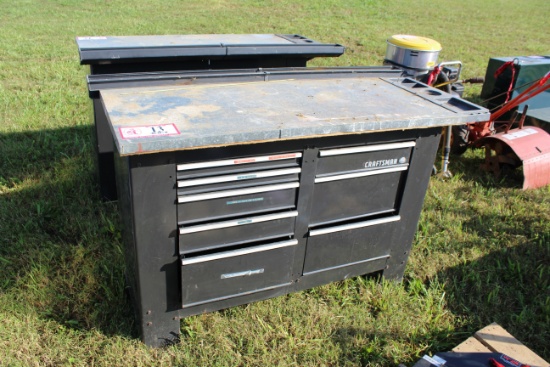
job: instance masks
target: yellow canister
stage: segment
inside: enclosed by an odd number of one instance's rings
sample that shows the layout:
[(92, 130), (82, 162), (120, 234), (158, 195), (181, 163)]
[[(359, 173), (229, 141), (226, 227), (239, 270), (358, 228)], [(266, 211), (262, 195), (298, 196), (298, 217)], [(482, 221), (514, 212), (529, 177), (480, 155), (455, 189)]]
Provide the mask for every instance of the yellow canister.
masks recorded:
[(430, 70), (437, 64), (438, 55), (442, 48), (440, 43), (434, 40), (429, 38), (410, 35), (394, 35), (387, 39), (387, 45), (385, 61), (398, 66), (422, 72)]

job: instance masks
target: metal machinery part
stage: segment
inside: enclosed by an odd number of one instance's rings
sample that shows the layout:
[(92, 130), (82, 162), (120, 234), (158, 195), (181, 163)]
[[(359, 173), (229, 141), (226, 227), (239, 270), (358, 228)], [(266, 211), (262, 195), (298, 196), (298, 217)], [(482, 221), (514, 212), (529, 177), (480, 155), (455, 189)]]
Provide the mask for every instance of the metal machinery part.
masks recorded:
[[(441, 177), (450, 177), (449, 164), (450, 153), (461, 154), (471, 145), (484, 146), (486, 150), (486, 159), (483, 167), (498, 177), (503, 170), (523, 166), (524, 182), (523, 189), (542, 187), (550, 183), (550, 158), (548, 154), (550, 150), (550, 135), (546, 134), (543, 129), (550, 133), (550, 102), (548, 85), (537, 86), (532, 84), (543, 80), (548, 81), (546, 76), (550, 71), (550, 56), (511, 57), (490, 59), (485, 79), (477, 78), (459, 81), (462, 65), (461, 61), (444, 62), (437, 65), (437, 58), (442, 46), (439, 43), (428, 38), (406, 35), (396, 35), (389, 38), (384, 62), (402, 70), (404, 74), (415, 78), (443, 91), (461, 96), (463, 91), (463, 83), (484, 83), (481, 97), (489, 100), (488, 107), (495, 110), (503, 106), (507, 113), (498, 113), (498, 117), (503, 117), (507, 126), (504, 131), (495, 126), (496, 114), (492, 115), (490, 120), (480, 124), (447, 126), (444, 131)], [(511, 115), (518, 112), (524, 110), (519, 129), (509, 130), (516, 117)], [(530, 124), (540, 127), (522, 129), (525, 120)], [(514, 104), (514, 98), (522, 99)], [(508, 107), (509, 101), (513, 104), (513, 108)], [(433, 171), (438, 172), (434, 165)]]
[[(448, 93), (452, 93), (462, 98), (463, 86), (459, 81), (462, 65), (461, 61), (454, 61), (438, 63), (438, 56), (442, 48), (440, 43), (429, 38), (410, 35), (394, 35), (387, 40), (387, 45), (384, 63), (403, 70), (403, 73), (436, 88)], [(449, 126), (444, 129), (444, 139), (441, 169), (440, 175), (446, 178), (450, 177), (451, 173), (448, 169), (451, 150), (456, 151), (463, 148), (460, 146), (461, 138), (460, 130), (466, 128), (463, 126)], [(432, 172), (437, 172), (435, 165)], [(452, 136), (457, 137), (452, 140)]]
[(387, 40), (387, 45), (384, 63), (393, 65), (405, 71), (409, 75), (417, 78), (430, 72), (437, 64), (438, 55), (442, 48), (438, 42), (428, 38), (410, 35), (394, 35)]
[(478, 143), (486, 148), (486, 157), (484, 167), (487, 170), (494, 173), (496, 177), (500, 177), (503, 170), (509, 169), (513, 169), (523, 166), (523, 174), (524, 178), (523, 189), (529, 189), (541, 187), (550, 184), (550, 135), (543, 130), (537, 127), (532, 126), (519, 129), (515, 129), (485, 137)]
[[(550, 134), (538, 127), (523, 127), (528, 115), (528, 104), (524, 105), (523, 112), (519, 114), (515, 111), (512, 118), (504, 124), (497, 120), (511, 111), (515, 110), (518, 106), (540, 95), (550, 89), (550, 71), (545, 76), (536, 81), (520, 93), (508, 101), (499, 109), (491, 114), (489, 122), (481, 125), (485, 126), (502, 125), (497, 127), (497, 133), (487, 134), (477, 141), (476, 145), (486, 147), (485, 169), (492, 172), (498, 177), (503, 169), (516, 168), (523, 165), (523, 174), (524, 178), (523, 189), (538, 188), (550, 184)], [(517, 128), (511, 129), (518, 115), (521, 116)]]
[(390, 67), (352, 67), (348, 68), (288, 68), (154, 72), (129, 74), (91, 75), (88, 80), (91, 95), (96, 99), (111, 133), (125, 248), (126, 270), (141, 338), (149, 346), (160, 346), (178, 339), (181, 318), (282, 295), (354, 276), (378, 273), (389, 279), (402, 279), (423, 202), (442, 127), (487, 120), (488, 110), (405, 76)]
[[(510, 99), (516, 97), (528, 88), (535, 82), (543, 78), (546, 74), (550, 72), (550, 55), (535, 55), (533, 56), (498, 57), (490, 58), (487, 68), (485, 79), (481, 94), (481, 98), (488, 101), (487, 107), (492, 110), (497, 108), (503, 105), (506, 99)], [(527, 116), (526, 123), (541, 127), (550, 133), (550, 89), (520, 104), (503, 118), (510, 117), (515, 110), (519, 112), (523, 111), (524, 106), (528, 104)]]

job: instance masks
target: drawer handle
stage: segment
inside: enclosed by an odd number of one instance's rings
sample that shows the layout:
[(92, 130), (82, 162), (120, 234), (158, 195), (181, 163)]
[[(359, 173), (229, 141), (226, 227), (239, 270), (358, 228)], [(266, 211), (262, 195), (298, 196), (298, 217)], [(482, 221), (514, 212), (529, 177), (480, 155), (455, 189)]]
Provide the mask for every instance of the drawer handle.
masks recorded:
[(356, 229), (387, 223), (398, 221), (402, 218), (398, 215), (394, 216), (355, 223), (325, 228), (319, 229), (314, 229), (309, 231), (309, 236), (311, 237), (315, 236), (328, 234), (336, 232)]
[(286, 169), (263, 171), (247, 173), (232, 175), (226, 175), (222, 176), (188, 180), (184, 180), (178, 181), (178, 187), (186, 187), (219, 183), (226, 182), (254, 179), (279, 176), (300, 173), (302, 168), (289, 168), (291, 169)]
[(288, 189), (300, 187), (298, 182), (293, 182), (289, 183), (277, 185), (272, 185), (262, 186), (245, 189), (222, 191), (215, 192), (211, 193), (194, 195), (186, 196), (178, 196), (178, 203), (183, 203), (196, 201), (207, 200), (226, 197), (252, 194), (272, 191)]
[(255, 275), (264, 273), (264, 269), (262, 267), (261, 269), (251, 270), (238, 272), (232, 273), (222, 274), (220, 278), (223, 279), (229, 279), (238, 277), (242, 277)]
[(294, 217), (298, 215), (298, 211), (292, 211), (288, 212), (245, 218), (237, 220), (226, 221), (201, 225), (192, 226), (188, 227), (181, 227), (178, 232), (182, 235), (204, 231), (219, 229), (237, 226), (250, 224), (269, 221)]
[(413, 147), (417, 144), (413, 141), (409, 141), (411, 142), (393, 143), (375, 145), (371, 145), (358, 147), (342, 148), (326, 150), (321, 150), (319, 153), (320, 157), (342, 155), (358, 153), (367, 152), (373, 152), (377, 151), (398, 149), (410, 147)]
[(273, 161), (289, 159), (294, 159), (302, 157), (302, 153), (298, 152), (296, 153), (287, 153), (265, 156), (250, 157), (240, 158), (225, 160), (205, 162), (185, 164), (180, 164), (176, 166), (178, 171), (199, 169), (204, 168), (209, 168), (253, 163)]
[(246, 255), (254, 253), (287, 247), (298, 245), (298, 241), (294, 239), (295, 240), (291, 240), (273, 243), (271, 244), (236, 250), (218, 253), (214, 254), (182, 259), (181, 262), (182, 266), (211, 261), (233, 257)]
[(340, 180), (358, 178), (363, 177), (383, 174), (404, 171), (408, 170), (408, 164), (396, 166), (390, 168), (362, 171), (340, 175), (328, 176), (319, 177), (315, 178), (315, 183), (321, 183)]

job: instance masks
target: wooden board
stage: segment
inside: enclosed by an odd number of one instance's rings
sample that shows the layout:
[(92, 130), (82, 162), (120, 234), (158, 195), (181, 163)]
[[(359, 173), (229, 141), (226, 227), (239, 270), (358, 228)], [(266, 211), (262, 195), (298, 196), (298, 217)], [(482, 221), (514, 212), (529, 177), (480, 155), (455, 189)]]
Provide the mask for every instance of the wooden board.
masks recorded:
[(459, 353), (467, 353), (476, 352), (485, 353), (492, 352), (492, 351), (479, 341), (479, 340), (472, 336), (451, 350), (454, 352)]
[(493, 323), (476, 332), (474, 336), (469, 338), (465, 341), (453, 349), (453, 352), (459, 352), (463, 353), (472, 352), (499, 352), (507, 355), (525, 364), (535, 367), (549, 367), (550, 364), (520, 342), (497, 323)]

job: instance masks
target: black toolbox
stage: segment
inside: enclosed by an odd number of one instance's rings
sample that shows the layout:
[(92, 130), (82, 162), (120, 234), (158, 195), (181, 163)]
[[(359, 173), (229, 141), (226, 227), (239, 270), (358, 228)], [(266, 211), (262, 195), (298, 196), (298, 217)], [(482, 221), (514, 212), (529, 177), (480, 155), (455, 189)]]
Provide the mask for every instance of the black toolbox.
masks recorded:
[(269, 69), (215, 70), (118, 74), (89, 78), (90, 91), (112, 139), (113, 158), (123, 230), (128, 285), (132, 291), (141, 339), (148, 345), (159, 346), (178, 339), (181, 318), (261, 300), (351, 277), (378, 272), (391, 280), (402, 277), (415, 232), (443, 126), (488, 120), (488, 110), (414, 81), (387, 67), (299, 68), (278, 67)]

